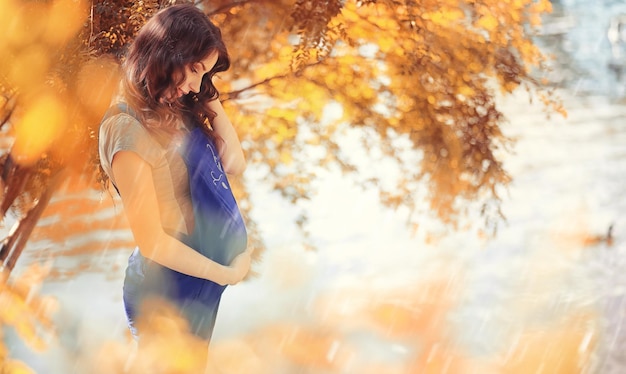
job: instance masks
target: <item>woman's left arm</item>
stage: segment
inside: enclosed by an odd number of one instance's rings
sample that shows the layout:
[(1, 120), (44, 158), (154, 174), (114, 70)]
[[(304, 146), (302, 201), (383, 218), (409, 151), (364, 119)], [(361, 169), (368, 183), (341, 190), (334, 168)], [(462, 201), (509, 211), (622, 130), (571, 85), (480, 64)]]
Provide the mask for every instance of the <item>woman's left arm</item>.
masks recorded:
[(225, 172), (232, 175), (242, 174), (246, 167), (246, 162), (239, 138), (219, 99), (215, 99), (207, 103), (208, 108), (217, 115), (212, 122), (213, 129), (225, 143), (221, 157), (221, 161)]

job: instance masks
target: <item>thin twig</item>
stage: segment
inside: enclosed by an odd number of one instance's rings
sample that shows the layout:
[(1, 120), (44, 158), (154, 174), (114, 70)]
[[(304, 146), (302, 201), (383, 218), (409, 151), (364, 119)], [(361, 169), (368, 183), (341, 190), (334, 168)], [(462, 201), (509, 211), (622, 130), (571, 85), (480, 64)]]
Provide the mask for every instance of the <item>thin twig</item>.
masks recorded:
[(322, 63), (322, 60), (317, 62), (306, 65), (300, 69), (297, 73), (289, 73), (270, 77), (256, 83), (250, 85), (241, 89), (223, 93), (227, 96), (222, 100), (225, 101), (236, 99), (243, 93), (250, 90), (268, 83), (272, 81), (287, 78), (287, 77), (300, 75), (305, 70), (318, 65)]
[(90, 15), (90, 34), (89, 36), (87, 49), (88, 51), (91, 50), (91, 43), (93, 39), (93, 35), (94, 27), (93, 23), (94, 21), (94, 1), (96, 0), (92, 0), (91, 4)]
[(42, 195), (36, 205), (32, 208), (24, 219), (20, 223), (26, 225), (21, 231), (18, 239), (6, 263), (5, 267), (10, 272), (11, 272), (24, 249), (33, 230), (46, 207), (47, 207), (55, 189), (55, 186), (50, 186)]

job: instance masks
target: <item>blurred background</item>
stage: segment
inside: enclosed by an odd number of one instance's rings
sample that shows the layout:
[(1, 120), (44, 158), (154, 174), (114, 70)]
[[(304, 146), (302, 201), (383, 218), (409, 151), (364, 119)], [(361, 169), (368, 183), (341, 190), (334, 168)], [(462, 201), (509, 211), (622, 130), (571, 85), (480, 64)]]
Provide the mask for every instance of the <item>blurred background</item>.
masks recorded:
[[(419, 218), (420, 228), (415, 234), (407, 224), (408, 211), (381, 206), (377, 192), (362, 188), (336, 170), (319, 170), (313, 182), (317, 193), (294, 209), (252, 165), (246, 173), (246, 183), (255, 187), (249, 203), (267, 248), (255, 269), (258, 274), (242, 284), (226, 289), (212, 342), (216, 363), (226, 373), (626, 373), (626, 274), (626, 199), (626, 3), (620, 0), (554, 0), (552, 13), (545, 16), (540, 34), (534, 38), (543, 51), (554, 56), (549, 72), (541, 73), (562, 99), (568, 117), (546, 113), (544, 107), (521, 89), (496, 101), (506, 118), (501, 130), (516, 142), (500, 156), (513, 181), (501, 191), (503, 220), (494, 236), (477, 234), (476, 230), (453, 229), (426, 215)], [(114, 244), (97, 254), (80, 248), (89, 238), (73, 237), (66, 243), (74, 249), (53, 257), (49, 256), (53, 218), (50, 212), (19, 260), (15, 273), (26, 273), (33, 263), (52, 268), (38, 292), (58, 299), (54, 320), (58, 334), (47, 350), (35, 352), (8, 328), (4, 337), (12, 357), (24, 362), (38, 373), (114, 372), (125, 366), (130, 346), (121, 299), (121, 288), (128, 251)], [(308, 210), (308, 229), (315, 251), (304, 245), (297, 224), (299, 209)], [(387, 164), (362, 156), (368, 171), (384, 180), (386, 173), (394, 173)], [(338, 142), (344, 151), (358, 155), (358, 132), (346, 132)], [(128, 231), (103, 229), (99, 234), (112, 243), (130, 241)], [(105, 194), (94, 200), (108, 205), (102, 215), (120, 215), (121, 204)], [(483, 218), (471, 212), (464, 220), (469, 227)]]

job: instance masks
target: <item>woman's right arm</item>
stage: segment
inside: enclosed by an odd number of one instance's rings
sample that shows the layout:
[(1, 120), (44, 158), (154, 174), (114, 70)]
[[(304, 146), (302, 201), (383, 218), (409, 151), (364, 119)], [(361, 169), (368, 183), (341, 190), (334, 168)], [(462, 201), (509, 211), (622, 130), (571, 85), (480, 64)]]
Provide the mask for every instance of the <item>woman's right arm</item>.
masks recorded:
[(229, 266), (222, 265), (202, 255), (165, 232), (162, 228), (156, 193), (154, 188), (151, 166), (135, 153), (130, 151), (119, 151), (114, 156), (112, 163), (112, 168), (114, 179), (123, 203), (125, 212), (136, 243), (142, 255), (147, 258), (173, 270), (192, 276), (209, 280), (222, 285), (239, 283), (247, 273), (250, 266), (249, 254), (247, 250)]

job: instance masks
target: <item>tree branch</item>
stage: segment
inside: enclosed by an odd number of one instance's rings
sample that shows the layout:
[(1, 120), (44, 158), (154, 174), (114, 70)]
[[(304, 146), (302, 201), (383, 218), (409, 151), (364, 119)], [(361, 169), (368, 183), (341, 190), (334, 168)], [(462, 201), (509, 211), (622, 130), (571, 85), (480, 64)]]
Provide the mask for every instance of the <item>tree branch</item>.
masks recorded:
[(307, 69), (318, 65), (322, 63), (322, 61), (317, 61), (317, 62), (306, 65), (300, 69), (297, 73), (292, 72), (288, 73), (267, 78), (261, 81), (252, 84), (248, 86), (241, 89), (224, 93), (227, 96), (221, 100), (223, 101), (234, 100), (238, 98), (242, 94), (247, 91), (251, 90), (259, 86), (261, 86), (275, 80), (285, 79), (291, 76), (297, 76), (301, 75), (303, 71)]
[(4, 218), (8, 210), (13, 204), (16, 198), (21, 194), (28, 179), (34, 171), (30, 168), (22, 167), (15, 163), (10, 153), (3, 156), (0, 177), (3, 183), (3, 188), (0, 205), (0, 213)]
[[(15, 95), (3, 95), (5, 100), (5, 102), (2, 108), (1, 109), (5, 111), (3, 116), (0, 120), (0, 130), (6, 124), (8, 123), (14, 111), (15, 107)], [(11, 105), (11, 107), (7, 106)]]
[(47, 207), (55, 189), (54, 186), (50, 186), (42, 195), (36, 205), (32, 208), (24, 219), (20, 223), (20, 229), (19, 238), (15, 244), (5, 265), (6, 269), (11, 272), (24, 249), (29, 238), (38, 221), (46, 207)]
[(25, 247), (27, 242), (41, 215), (47, 206), (54, 192), (62, 179), (63, 171), (58, 171), (46, 189), (39, 198), (34, 207), (30, 209), (26, 216), (15, 224), (10, 233), (3, 241), (0, 247), (0, 269), (4, 270), (4, 273), (10, 273), (13, 269), (22, 252)]
[(285, 75), (280, 75), (267, 78), (262, 81), (255, 83), (241, 89), (225, 93), (226, 97), (222, 101), (234, 100), (238, 98), (241, 94), (245, 92), (268, 83), (272, 81), (287, 78), (290, 74), (283, 74)]

